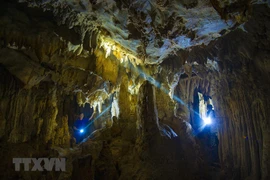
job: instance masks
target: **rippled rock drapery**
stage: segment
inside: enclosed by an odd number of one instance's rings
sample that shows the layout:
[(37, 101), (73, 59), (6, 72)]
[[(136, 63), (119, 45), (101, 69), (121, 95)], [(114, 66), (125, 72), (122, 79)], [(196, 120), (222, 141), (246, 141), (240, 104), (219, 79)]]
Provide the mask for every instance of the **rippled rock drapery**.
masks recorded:
[[(1, 66), (1, 84), (5, 84), (10, 86), (1, 86), (1, 118), (2, 116), (1, 123), (3, 123), (1, 132), (2, 136), (9, 134), (8, 141), (14, 143), (26, 142), (35, 137), (43, 143), (47, 143), (53, 139), (52, 144), (67, 145), (69, 144), (69, 132), (67, 124), (68, 120), (59, 110), (61, 111), (65, 110), (62, 103), (68, 96), (61, 98), (59, 97), (59, 93), (55, 88), (55, 87), (48, 83), (41, 84), (39, 88), (34, 88), (29, 90), (21, 88), (23, 84), (14, 77), (5, 69)], [(43, 95), (47, 93), (47, 97)]]
[[(268, 119), (269, 113), (266, 109), (269, 109), (269, 67), (269, 60), (269, 43), (264, 40), (269, 38), (269, 30), (263, 22), (269, 22), (269, 17), (268, 8), (261, 6), (253, 6), (254, 17), (242, 27), (244, 29), (239, 29), (210, 44), (207, 48), (202, 48), (194, 49), (187, 60), (196, 76), (190, 77), (179, 81), (180, 93), (186, 96), (190, 97), (192, 103), (192, 96), (196, 88), (205, 95), (212, 96), (219, 125), (219, 135), (220, 143), (219, 152), (223, 169), (222, 174), (229, 179), (235, 178), (240, 179), (247, 177), (253, 179), (266, 179), (269, 177), (268, 172), (269, 167), (268, 160), (269, 156), (266, 149), (269, 145), (269, 123)], [(212, 69), (205, 69), (193, 62), (203, 62)], [(218, 66), (215, 66), (213, 59), (217, 60)], [(201, 77), (206, 78), (201, 81)], [(180, 97), (185, 98), (180, 94)]]
[[(1, 115), (1, 138), (2, 142), (1, 146), (1, 159), (3, 160), (0, 165), (2, 170), (6, 166), (13, 168), (12, 159), (14, 156), (27, 157), (44, 156), (49, 156), (50, 154), (55, 157), (55, 151), (49, 150), (51, 146), (55, 146), (70, 147), (70, 136), (69, 132), (67, 111), (70, 107), (64, 105), (63, 102), (71, 98), (69, 95), (59, 96), (62, 91), (56, 89), (55, 86), (49, 83), (41, 83), (37, 89), (37, 87), (29, 89), (23, 89), (23, 84), (15, 77), (10, 74), (6, 69), (1, 66), (1, 82), (0, 93), (1, 101), (0, 105), (1, 109), (0, 113)], [(0, 175), (2, 178), (12, 176), (11, 172), (15, 172), (13, 171), (1, 171)], [(35, 174), (34, 173), (32, 177), (40, 177)], [(22, 151), (23, 148), (26, 151)], [(58, 177), (56, 175), (52, 177)]]
[[(1, 67), (0, 106), (0, 117), (1, 127), (0, 131), (1, 145), (1, 178), (18, 177), (27, 179), (32, 178), (36, 179), (44, 177), (57, 179), (62, 177), (59, 173), (49, 172), (42, 175), (37, 172), (30, 174), (18, 172), (14, 172), (12, 158), (17, 157), (55, 157), (62, 156), (53, 149), (56, 147), (69, 148), (72, 136), (70, 129), (74, 123), (77, 104), (82, 105), (90, 100), (95, 108), (99, 105), (94, 103), (98, 98), (102, 106), (102, 101), (106, 98), (112, 89), (108, 80), (105, 80), (97, 74), (100, 70), (96, 70), (95, 57), (91, 54), (86, 56), (79, 53), (79, 46), (76, 46), (76, 33), (64, 27), (57, 26), (54, 21), (50, 21), (52, 17), (50, 13), (44, 15), (41, 10), (27, 8), (11, 2), (1, 4), (1, 36), (0, 63)], [(9, 167), (10, 171), (2, 171), (6, 165)], [(57, 33), (62, 33), (60, 38)], [(20, 150), (25, 148), (25, 152)]]

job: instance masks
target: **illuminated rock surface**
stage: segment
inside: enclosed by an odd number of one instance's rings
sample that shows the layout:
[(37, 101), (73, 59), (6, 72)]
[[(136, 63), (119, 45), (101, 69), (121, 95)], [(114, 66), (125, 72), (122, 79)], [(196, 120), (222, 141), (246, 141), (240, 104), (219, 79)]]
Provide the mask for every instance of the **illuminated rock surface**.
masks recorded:
[[(269, 1), (219, 0), (174, 0), (136, 1), (74, 0), (46, 1), (15, 0), (1, 2), (0, 11), (0, 173), (0, 179), (184, 179), (261, 179), (265, 180), (270, 178), (270, 129), (269, 114), (270, 62), (270, 14)], [(211, 152), (198, 132), (201, 127), (201, 120), (196, 112), (200, 110), (200, 98), (212, 103), (216, 114), (215, 125), (218, 129), (219, 149), (219, 163), (214, 166), (211, 162)], [(15, 172), (12, 160), (16, 157), (67, 157), (66, 172)], [(72, 137), (72, 126), (81, 110), (91, 107), (95, 110), (95, 120), (93, 124), (97, 130), (83, 143), (76, 145)]]

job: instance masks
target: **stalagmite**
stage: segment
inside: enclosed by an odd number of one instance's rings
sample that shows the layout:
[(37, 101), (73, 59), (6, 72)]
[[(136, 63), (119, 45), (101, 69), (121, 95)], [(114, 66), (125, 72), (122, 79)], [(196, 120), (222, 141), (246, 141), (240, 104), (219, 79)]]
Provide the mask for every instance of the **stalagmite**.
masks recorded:
[(139, 113), (138, 121), (140, 121), (142, 133), (143, 138), (147, 139), (146, 140), (146, 141), (150, 139), (156, 135), (159, 134), (159, 130), (158, 117), (156, 106), (155, 93), (153, 87), (149, 82), (145, 82), (140, 88), (138, 104), (138, 115)]

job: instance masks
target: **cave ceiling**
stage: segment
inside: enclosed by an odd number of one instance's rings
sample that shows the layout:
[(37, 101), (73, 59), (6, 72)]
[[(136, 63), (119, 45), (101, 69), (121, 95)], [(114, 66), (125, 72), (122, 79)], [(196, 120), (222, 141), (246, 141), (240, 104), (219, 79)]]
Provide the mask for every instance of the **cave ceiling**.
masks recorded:
[[(57, 18), (58, 25), (66, 25), (71, 29), (75, 29), (79, 36), (75, 45), (82, 45), (87, 38), (94, 38), (101, 47), (111, 50), (118, 50), (124, 57), (132, 59), (137, 63), (152, 64), (156, 64), (160, 63), (171, 54), (175, 54), (182, 49), (189, 49), (194, 46), (205, 45), (236, 28), (244, 28), (241, 26), (249, 17), (252, 4), (266, 3), (262, 1), (240, 0), (176, 0), (155, 0), (151, 1), (147, 0), (127, 1), (121, 0), (117, 1), (111, 0), (61, 0), (57, 1), (53, 0), (40, 1), (20, 0), (21, 3), (27, 3), (28, 7), (35, 7), (43, 9), (43, 11), (52, 11)], [(89, 46), (93, 45), (90, 40)]]
[[(145, 79), (159, 86), (164, 83), (168, 85), (167, 89), (173, 89), (181, 74), (203, 78), (208, 70), (218, 71), (218, 62), (226, 52), (222, 50), (222, 55), (218, 55), (217, 51), (219, 51), (224, 47), (228, 49), (233, 46), (225, 46), (231, 39), (235, 39), (240, 34), (250, 34), (242, 36), (250, 38), (250, 42), (246, 43), (245, 46), (268, 43), (266, 39), (253, 32), (257, 31), (257, 25), (253, 22), (260, 22), (261, 27), (268, 25), (263, 25), (268, 16), (260, 15), (259, 10), (266, 14), (268, 9), (253, 8), (268, 3), (265, 1), (227, 0), (157, 0), (153, 1), (143, 0), (138, 1), (90, 0), (58, 0), (35, 1), (27, 0), (4, 1), (1, 7), (0, 20), (0, 62), (10, 73), (16, 77), (28, 88), (34, 87), (42, 82), (53, 82), (59, 88), (64, 88), (66, 92), (83, 92), (86, 96), (80, 104), (91, 99), (91, 95), (104, 99), (118, 88), (123, 74), (128, 75), (130, 92), (134, 93)], [(242, 47), (240, 39), (235, 46), (237, 48)], [(167, 93), (173, 94), (173, 90), (166, 90)], [(239, 61), (227, 62), (233, 65)], [(247, 49), (243, 54), (250, 54)], [(199, 64), (203, 66), (191, 67)], [(251, 12), (255, 9), (257, 13)], [(257, 14), (255, 19), (253, 14)], [(231, 38), (228, 34), (232, 34)]]

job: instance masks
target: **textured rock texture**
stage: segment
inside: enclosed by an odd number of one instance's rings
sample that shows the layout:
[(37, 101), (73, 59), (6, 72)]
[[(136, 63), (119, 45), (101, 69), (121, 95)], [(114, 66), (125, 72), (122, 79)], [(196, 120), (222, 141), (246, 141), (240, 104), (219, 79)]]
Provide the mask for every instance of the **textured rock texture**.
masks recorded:
[(224, 171), (231, 171), (226, 176), (230, 175), (230, 179), (248, 177), (251, 179), (265, 179), (269, 178), (269, 167), (268, 160), (269, 156), (266, 149), (269, 145), (268, 135), (269, 136), (269, 105), (269, 67), (269, 60), (269, 43), (264, 40), (270, 37), (269, 29), (265, 28), (267, 26), (264, 22), (269, 22), (269, 9), (262, 6), (253, 6), (254, 16), (243, 26), (247, 31), (237, 30), (229, 34), (212, 45), (207, 51), (214, 53), (208, 58), (217, 58), (220, 60), (219, 65), (220, 68), (216, 75), (218, 78), (216, 79), (210, 76), (211, 87), (212, 91), (210, 94), (212, 96), (216, 106), (217, 119), (219, 120), (220, 156), (224, 166)]
[[(0, 11), (0, 173), (0, 179), (174, 179), (240, 179), (265, 180), (269, 179), (270, 159), (269, 105), (270, 63), (270, 8), (266, 1), (221, 0), (199, 1), (195, 0), (119, 1), (63, 1), (42, 1), (14, 0), (1, 2)], [(66, 172), (15, 172), (12, 162), (13, 157), (66, 157)], [(201, 135), (202, 121), (198, 114), (202, 113), (200, 102), (204, 105), (211, 102), (214, 106), (219, 143), (218, 147), (219, 163), (213, 165), (206, 135)], [(72, 126), (80, 111), (93, 106), (95, 114), (93, 123), (96, 131), (82, 143), (75, 145), (72, 136)]]
[[(81, 34), (80, 43), (85, 45), (84, 39), (100, 38), (113, 48), (113, 46), (123, 50), (123, 54), (128, 54), (132, 57), (134, 56), (142, 60), (146, 63), (153, 64), (158, 63), (171, 54), (175, 53), (180, 49), (184, 49), (193, 46), (203, 44), (207, 44), (212, 40), (223, 35), (222, 30), (226, 30), (234, 27), (247, 20), (251, 13), (250, 6), (257, 3), (264, 3), (266, 2), (237, 0), (233, 1), (205, 0), (202, 1), (194, 0), (189, 1), (185, 0), (158, 0), (150, 1), (146, 0), (126, 1), (103, 0), (97, 1), (74, 1), (76, 0), (67, 1), (63, 0), (56, 2), (52, 0), (46, 1), (41, 1), (21, 0), (31, 7), (39, 7), (45, 10), (51, 10), (59, 19), (58, 24), (66, 24)], [(92, 49), (92, 43), (88, 43)]]

